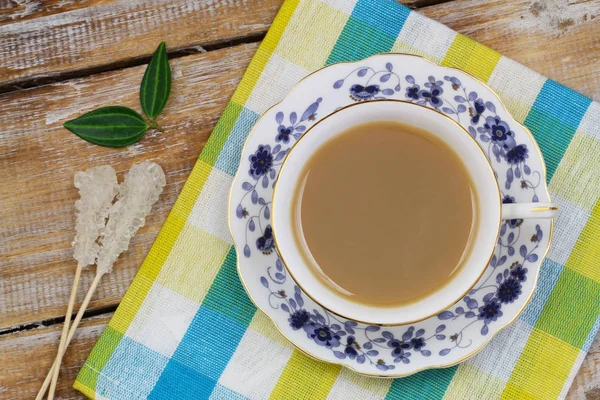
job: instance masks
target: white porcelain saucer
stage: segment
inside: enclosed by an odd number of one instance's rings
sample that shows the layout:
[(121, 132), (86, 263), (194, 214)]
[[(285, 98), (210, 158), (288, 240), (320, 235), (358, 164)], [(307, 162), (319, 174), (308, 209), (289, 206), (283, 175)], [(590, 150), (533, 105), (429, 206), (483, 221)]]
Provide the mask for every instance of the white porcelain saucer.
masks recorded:
[[(549, 202), (545, 168), (541, 153), (530, 132), (513, 118), (490, 88), (466, 72), (434, 64), (420, 57), (401, 54), (382, 54), (357, 62), (331, 65), (308, 76), (299, 83), (284, 100), (266, 112), (253, 128), (244, 147), (238, 172), (233, 182), (229, 202), (229, 226), (238, 254), (238, 270), (240, 278), (253, 302), (271, 318), (283, 335), (302, 351), (319, 360), (340, 364), (362, 374), (386, 377), (406, 376), (425, 369), (451, 366), (475, 354), (496, 334), (519, 316), (533, 295), (542, 261), (548, 251), (553, 226), (551, 220), (510, 220), (503, 223), (494, 255), (484, 274), (467, 296), (450, 308), (430, 318), (410, 325), (374, 326), (346, 319), (328, 311), (305, 295), (288, 273), (275, 248), (271, 223), (271, 205), (274, 185), (283, 159), (298, 138), (317, 121), (340, 108), (356, 102), (395, 99), (426, 105), (447, 114), (470, 132), (489, 158), (499, 181), (504, 202)], [(402, 282), (398, 282), (398, 290), (402, 290)]]

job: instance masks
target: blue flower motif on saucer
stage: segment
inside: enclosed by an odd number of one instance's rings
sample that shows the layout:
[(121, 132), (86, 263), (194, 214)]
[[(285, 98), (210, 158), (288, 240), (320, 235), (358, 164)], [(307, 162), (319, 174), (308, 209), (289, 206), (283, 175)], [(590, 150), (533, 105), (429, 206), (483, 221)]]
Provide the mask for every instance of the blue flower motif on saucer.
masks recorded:
[(257, 180), (261, 177), (269, 173), (273, 164), (273, 156), (271, 152), (271, 148), (268, 144), (264, 146), (260, 146), (254, 155), (250, 156), (251, 167), (249, 171), (250, 176)]
[(350, 89), (350, 95), (354, 100), (359, 101), (371, 100), (381, 91), (379, 85), (373, 85), (363, 86), (359, 84), (353, 84)]
[(501, 316), (503, 315), (501, 309), (501, 304), (497, 299), (493, 298), (485, 302), (483, 306), (479, 308), (479, 319), (484, 320), (486, 325), (497, 320)]
[(498, 286), (497, 294), (496, 295), (501, 303), (511, 303), (519, 297), (521, 293), (521, 284), (519, 280), (512, 277), (507, 279)]

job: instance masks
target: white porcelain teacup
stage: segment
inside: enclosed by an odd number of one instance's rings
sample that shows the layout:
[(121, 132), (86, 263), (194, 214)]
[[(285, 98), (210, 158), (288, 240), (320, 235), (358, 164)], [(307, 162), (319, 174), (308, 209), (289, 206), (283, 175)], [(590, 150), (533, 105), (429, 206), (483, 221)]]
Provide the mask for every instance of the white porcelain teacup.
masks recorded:
[[(397, 325), (423, 320), (444, 310), (465, 296), (485, 271), (497, 242), (502, 220), (534, 218), (553, 218), (558, 210), (553, 203), (532, 203), (502, 204), (501, 193), (493, 168), (479, 145), (465, 129), (449, 117), (427, 107), (396, 100), (383, 100), (356, 104), (340, 109), (317, 123), (305, 133), (288, 154), (277, 181), (273, 199), (273, 229), (278, 250), (291, 275), (308, 296), (325, 308), (339, 315), (353, 320), (372, 324)], [(294, 233), (295, 189), (302, 175), (303, 167), (312, 154), (331, 139), (360, 124), (381, 121), (393, 121), (411, 125), (427, 130), (442, 140), (460, 156), (471, 175), (478, 203), (478, 215), (474, 229), (475, 235), (471, 242), (471, 249), (461, 267), (445, 285), (435, 292), (413, 303), (394, 307), (383, 307), (355, 302), (341, 296), (318, 279), (304, 260), (305, 251), (297, 244)], [(400, 225), (397, 229), (411, 229)], [(445, 207), (442, 200), (439, 207)]]

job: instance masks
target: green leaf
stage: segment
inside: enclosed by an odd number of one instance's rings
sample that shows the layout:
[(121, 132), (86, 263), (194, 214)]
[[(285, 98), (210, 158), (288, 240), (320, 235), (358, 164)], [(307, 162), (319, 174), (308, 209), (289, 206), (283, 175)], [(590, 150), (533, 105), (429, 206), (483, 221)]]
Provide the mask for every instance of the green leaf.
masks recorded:
[(135, 111), (129, 108), (121, 106), (108, 106), (87, 113), (73, 120), (67, 121), (63, 126), (70, 131), (85, 140), (92, 143), (109, 147), (123, 147), (136, 142), (144, 135), (148, 128), (148, 125), (141, 115)]
[(171, 71), (168, 61), (165, 42), (162, 42), (155, 51), (143, 77), (140, 88), (140, 103), (145, 114), (153, 121), (163, 110), (169, 98), (171, 87)]

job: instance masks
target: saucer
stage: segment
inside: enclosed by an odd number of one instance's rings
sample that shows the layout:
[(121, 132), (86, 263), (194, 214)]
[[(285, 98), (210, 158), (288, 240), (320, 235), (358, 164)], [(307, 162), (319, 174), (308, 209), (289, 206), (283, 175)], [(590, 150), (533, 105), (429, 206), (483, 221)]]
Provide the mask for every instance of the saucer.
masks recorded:
[[(530, 132), (510, 115), (496, 94), (482, 82), (463, 71), (434, 64), (421, 57), (402, 54), (380, 54), (359, 62), (330, 65), (306, 77), (295, 86), (285, 99), (267, 111), (254, 126), (243, 149), (239, 168), (232, 185), (229, 201), (229, 226), (237, 252), (239, 276), (249, 296), (257, 306), (271, 318), (281, 333), (300, 350), (316, 359), (342, 365), (364, 375), (387, 377), (406, 376), (425, 369), (452, 366), (477, 353), (495, 335), (519, 316), (533, 295), (542, 262), (549, 248), (553, 225), (552, 220), (536, 219), (503, 221), (495, 251), (483, 275), (467, 295), (451, 307), (422, 321), (407, 325), (377, 326), (346, 319), (327, 310), (307, 296), (293, 280), (279, 256), (274, 243), (271, 216), (273, 188), (284, 159), (294, 144), (314, 123), (342, 107), (358, 102), (394, 99), (425, 105), (446, 114), (464, 127), (476, 140), (490, 161), (499, 182), (504, 203), (549, 202), (544, 162), (540, 150)], [(398, 282), (398, 290), (402, 290), (402, 282)], [(432, 235), (432, 248), (436, 238)]]

